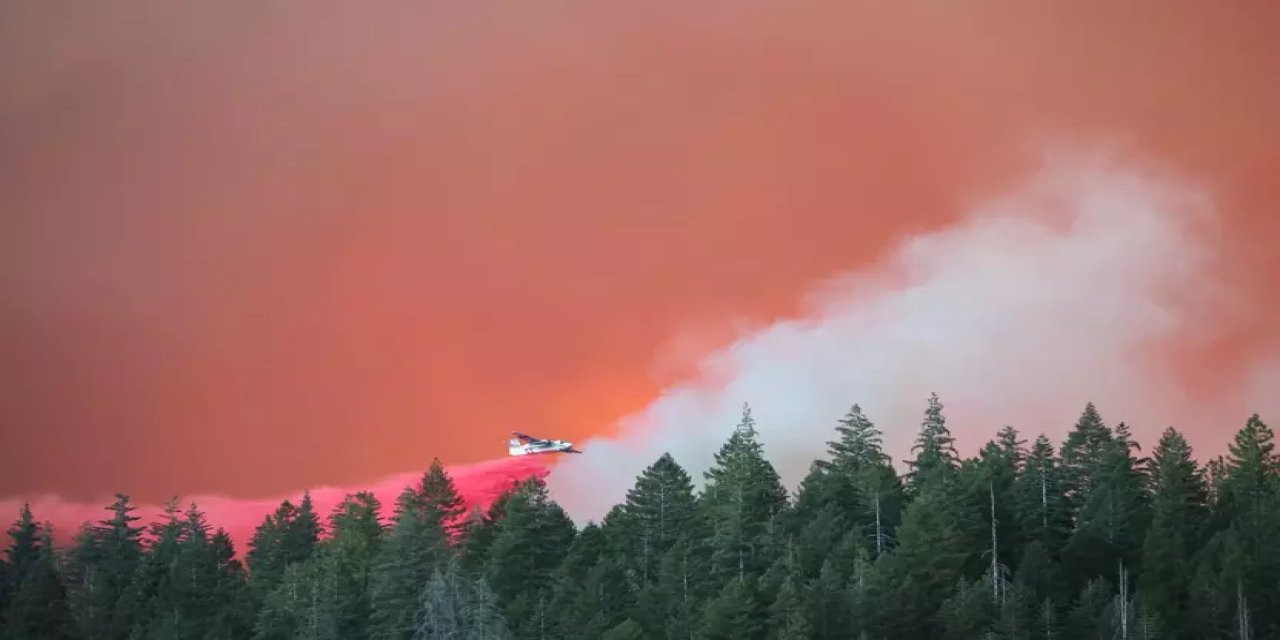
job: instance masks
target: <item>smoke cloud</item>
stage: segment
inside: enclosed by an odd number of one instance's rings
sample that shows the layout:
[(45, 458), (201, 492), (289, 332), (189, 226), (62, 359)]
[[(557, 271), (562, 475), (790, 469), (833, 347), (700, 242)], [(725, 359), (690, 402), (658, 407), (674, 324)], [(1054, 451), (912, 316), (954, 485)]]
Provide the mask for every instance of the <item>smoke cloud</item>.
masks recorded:
[(930, 392), (938, 392), (963, 454), (970, 454), (1004, 425), (1014, 425), (1030, 440), (1042, 431), (1059, 443), (1087, 401), (1094, 401), (1110, 424), (1126, 420), (1143, 443), (1150, 443), (1166, 425), (1189, 429), (1201, 453), (1222, 443), (1250, 412), (1272, 408), (1260, 405), (1261, 370), (1248, 391), (1206, 400), (1191, 393), (1171, 354), (1209, 342), (1243, 316), (1228, 287), (1218, 280), (1217, 215), (1210, 193), (1169, 172), (1113, 153), (1052, 153), (1045, 157), (1042, 170), (1015, 191), (974, 209), (956, 225), (908, 239), (874, 269), (839, 275), (813, 288), (803, 316), (764, 327), (701, 360), (696, 377), (667, 389), (645, 409), (620, 421), (617, 434), (583, 442), (584, 455), (563, 459), (548, 479), (555, 496), (578, 519), (597, 519), (622, 498), (642, 469), (668, 451), (700, 481), (702, 472), (740, 418), (744, 402), (750, 403), (767, 454), (793, 489), (834, 434), (835, 421), (856, 402), (885, 433), (886, 446), (897, 461), (907, 456)]

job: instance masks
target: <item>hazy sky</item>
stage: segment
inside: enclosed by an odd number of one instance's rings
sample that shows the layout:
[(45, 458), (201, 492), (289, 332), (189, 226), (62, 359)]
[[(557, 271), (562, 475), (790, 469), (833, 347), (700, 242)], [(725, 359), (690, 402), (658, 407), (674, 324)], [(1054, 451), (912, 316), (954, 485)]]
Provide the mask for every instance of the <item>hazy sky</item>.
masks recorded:
[(1228, 388), (1250, 352), (1280, 335), (1264, 326), (1280, 271), (1280, 159), (1279, 6), (1270, 2), (805, 2), (607, 3), (563, 0), (540, 3), (111, 2), (7, 3), (0, 6), (0, 318), (0, 496), (48, 490), (78, 500), (121, 489), (146, 500), (207, 491), (254, 498), (312, 485), (354, 483), (424, 466), (434, 456), (459, 464), (500, 455), (511, 428), (572, 439), (609, 432), (617, 418), (640, 410), (684, 371), (667, 356), (726, 344), (742, 320), (755, 326), (793, 313), (815, 280), (868, 264), (905, 236), (934, 230), (1025, 177), (1043, 140), (1117, 139), (1210, 187), (1221, 215), (1219, 279), (1257, 292), (1255, 312), (1228, 339), (1178, 356), (1197, 386)]

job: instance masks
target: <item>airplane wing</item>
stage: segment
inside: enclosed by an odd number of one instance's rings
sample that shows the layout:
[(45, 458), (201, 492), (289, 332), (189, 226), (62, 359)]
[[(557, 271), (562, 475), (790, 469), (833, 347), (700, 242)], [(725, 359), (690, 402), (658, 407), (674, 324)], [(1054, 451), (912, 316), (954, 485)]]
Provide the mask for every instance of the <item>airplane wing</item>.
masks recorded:
[(522, 441), (528, 444), (543, 444), (547, 442), (542, 439), (537, 438), (518, 432), (513, 432), (513, 436)]
[(565, 453), (572, 453), (579, 454), (583, 453), (583, 452), (579, 450), (572, 447), (569, 447), (564, 450)]

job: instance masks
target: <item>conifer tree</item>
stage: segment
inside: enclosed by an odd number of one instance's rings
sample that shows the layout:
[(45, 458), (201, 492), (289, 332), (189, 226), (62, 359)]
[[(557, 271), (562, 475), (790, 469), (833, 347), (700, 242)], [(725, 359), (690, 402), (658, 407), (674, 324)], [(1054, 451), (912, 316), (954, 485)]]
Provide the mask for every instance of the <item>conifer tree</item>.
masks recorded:
[(408, 640), (413, 634), (416, 627), (414, 616), (418, 613), (420, 591), (430, 578), (435, 567), (446, 557), (447, 547), (446, 534), (435, 518), (435, 513), (429, 512), (422, 492), (407, 486), (398, 498), (390, 529), (382, 543), (371, 583), (371, 636), (378, 640)]
[(690, 533), (696, 516), (696, 504), (690, 475), (668, 454), (663, 454), (656, 462), (642, 472), (634, 488), (628, 491), (624, 508), (632, 533), (633, 542), (638, 543), (639, 548), (629, 549), (639, 570), (642, 583), (656, 579), (660, 559), (680, 537)]
[(850, 603), (847, 598), (844, 580), (834, 563), (829, 560), (824, 562), (817, 577), (809, 581), (807, 592), (809, 597), (807, 602), (809, 627), (816, 638), (829, 639), (844, 638), (852, 623)]
[(758, 640), (763, 638), (766, 630), (764, 625), (765, 619), (762, 609), (758, 604), (755, 591), (750, 580), (730, 578), (718, 595), (708, 603), (700, 636), (706, 640)]
[(954, 593), (941, 607), (940, 613), (942, 633), (940, 637), (946, 640), (968, 640), (982, 638), (990, 631), (993, 625), (996, 612), (990, 597), (989, 578), (985, 577), (976, 581), (960, 580)]
[(1156, 616), (1168, 623), (1169, 638), (1203, 638), (1204, 634), (1197, 622), (1204, 617), (1197, 610), (1191, 589), (1195, 567), (1188, 561), (1203, 545), (1204, 529), (1207, 523), (1206, 489), (1202, 475), (1193, 458), (1190, 446), (1178, 431), (1171, 427), (1166, 429), (1153, 453), (1151, 468), (1152, 496), (1152, 520), (1143, 547), (1141, 583), (1146, 607)]
[(1064, 472), (1055, 455), (1053, 446), (1045, 435), (1041, 434), (1036, 439), (1024, 460), (1023, 467), (1014, 484), (1014, 496), (1019, 530), (1025, 543), (1037, 540), (1044, 550), (1055, 553), (1062, 548), (1073, 527), (1072, 514), (1066, 500)]
[(10, 575), (15, 584), (21, 582), (27, 569), (38, 559), (40, 551), (40, 527), (36, 522), (30, 508), (29, 504), (24, 504), (20, 509), (18, 520), (8, 529), (8, 535), (11, 541), (6, 553), (7, 565), (11, 571)]
[(295, 506), (288, 500), (283, 501), (273, 514), (267, 516), (255, 532), (250, 542), (247, 557), (252, 584), (261, 599), (276, 586), (283, 577), (284, 571), (289, 565), (303, 561), (310, 557), (318, 542), (321, 531), (318, 517), (314, 510), (308, 491), (299, 505)]
[[(18, 523), (11, 531), (15, 540), (15, 547), (11, 551), (21, 550), (20, 562), (14, 565), (22, 567), (17, 577), (19, 581), (12, 601), (7, 603), (7, 613), (0, 635), (7, 640), (70, 640), (76, 637), (65, 587), (58, 572), (50, 526), (45, 526), (42, 530), (32, 522), (29, 508), (24, 506)], [(40, 541), (26, 539), (29, 534), (35, 534)]]
[(770, 629), (773, 637), (780, 638), (805, 634), (805, 638), (813, 636), (812, 626), (809, 621), (810, 616), (808, 580), (794, 566), (789, 569), (783, 569), (787, 574), (783, 580), (774, 599), (768, 610)]
[(702, 500), (712, 531), (712, 571), (719, 581), (735, 576), (740, 580), (763, 573), (781, 546), (782, 523), (787, 505), (787, 494), (775, 469), (764, 457), (749, 406), (744, 405), (742, 419), (726, 442), (715, 455), (715, 464), (704, 474), (707, 482)]
[(141, 534), (144, 528), (133, 524), (140, 518), (132, 514), (135, 510), (127, 495), (117, 494), (113, 503), (105, 509), (112, 514), (109, 518), (82, 529), (72, 550), (68, 586), (72, 613), (80, 635), (87, 640), (123, 640), (129, 631), (115, 621), (118, 603), (128, 590), (142, 557)]
[(855, 404), (835, 428), (840, 438), (827, 444), (830, 460), (818, 461), (802, 484), (795, 508), (793, 529), (799, 530), (814, 517), (825, 503), (835, 504), (840, 522), (860, 529), (878, 554), (891, 549), (891, 532), (898, 525), (903, 501), (903, 486), (882, 446), (883, 434), (863, 412), (860, 406)]
[[(549, 496), (544, 481), (535, 477), (524, 482), (506, 503), (488, 554), (484, 576), (507, 611), (510, 620), (533, 621), (549, 599), (554, 571), (574, 542), (575, 530), (567, 515)], [(538, 621), (539, 625), (546, 624), (546, 619)]]
[(1275, 585), (1274, 576), (1280, 573), (1280, 548), (1275, 543), (1275, 532), (1280, 530), (1280, 493), (1276, 490), (1280, 479), (1280, 459), (1275, 452), (1274, 432), (1255, 413), (1235, 436), (1227, 460), (1227, 476), (1223, 482), (1220, 510), (1223, 518), (1237, 531), (1247, 559), (1240, 580), (1244, 596), (1255, 610), (1254, 628), (1266, 630), (1273, 625), (1280, 625), (1280, 590)]
[(912, 495), (919, 495), (927, 487), (933, 485), (945, 485), (951, 480), (958, 468), (958, 457), (954, 448), (954, 440), (947, 426), (942, 412), (943, 406), (936, 393), (930, 397), (920, 431), (912, 448), (915, 459), (907, 462), (910, 469), (908, 476)]
[(1104, 455), (1113, 439), (1112, 431), (1103, 421), (1094, 404), (1089, 401), (1062, 447), (1061, 458), (1062, 475), (1069, 511), (1074, 518), (1087, 500), (1098, 468), (1102, 463)]
[(324, 543), (318, 552), (329, 557), (334, 574), (336, 606), (335, 612), (338, 635), (344, 639), (363, 640), (369, 636), (372, 611), (370, 588), (382, 540), (383, 528), (379, 518), (380, 503), (370, 492), (360, 492), (345, 497), (330, 516), (328, 525), (333, 537)]
[(1076, 528), (1063, 551), (1063, 562), (1069, 586), (1082, 585), (1092, 577), (1109, 575), (1120, 562), (1130, 567), (1139, 566), (1141, 549), (1149, 519), (1149, 502), (1146, 490), (1147, 481), (1139, 460), (1134, 457), (1132, 443), (1125, 437), (1114, 437), (1102, 446), (1099, 460), (1088, 483), (1089, 489), (1077, 517)]
[(466, 513), (466, 509), (452, 478), (448, 475), (439, 459), (435, 458), (419, 483), (418, 490), (429, 520), (445, 532), (446, 539), (452, 543), (456, 540), (464, 525), (463, 517)]
[(969, 519), (962, 504), (956, 503), (944, 486), (925, 484), (924, 490), (907, 508), (898, 532), (898, 546), (891, 562), (880, 561), (877, 566), (891, 577), (887, 585), (876, 585), (883, 593), (877, 594), (879, 614), (886, 629), (896, 629), (905, 637), (936, 637), (943, 631), (937, 626), (936, 613), (964, 576), (966, 565), (978, 545), (973, 537), (973, 521)]

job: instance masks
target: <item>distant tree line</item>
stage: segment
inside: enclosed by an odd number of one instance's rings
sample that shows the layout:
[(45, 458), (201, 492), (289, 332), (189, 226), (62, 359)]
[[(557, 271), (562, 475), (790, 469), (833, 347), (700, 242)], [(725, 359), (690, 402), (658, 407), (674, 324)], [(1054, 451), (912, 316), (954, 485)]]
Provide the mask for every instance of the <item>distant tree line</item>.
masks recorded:
[(182, 510), (175, 500), (158, 522), (140, 525), (127, 496), (119, 495), (104, 520), (82, 529), (68, 548), (54, 548), (50, 531), (25, 507), (8, 533), (11, 540), (0, 571), (0, 611), (4, 640), (197, 640), (641, 639), (1129, 639), (1280, 639), (1280, 466), (1271, 429), (1254, 414), (1235, 435), (1228, 454), (1199, 466), (1182, 434), (1170, 427), (1145, 454), (1122, 423), (1109, 427), (1090, 403), (1058, 449), (1042, 434), (1029, 444), (1007, 426), (972, 459), (959, 459), (937, 395), (930, 398), (904, 474), (897, 473), (882, 447), (881, 433), (856, 404), (837, 424), (827, 451), (791, 496), (763, 452), (749, 407), (717, 454), (701, 492), (669, 454), (658, 458), (603, 520), (578, 530), (537, 478), (517, 484), (488, 508), (468, 513), (439, 461), (399, 496), (389, 522), (379, 521), (380, 506), (370, 493), (350, 494), (332, 514), (317, 514), (308, 495), (296, 505), (286, 501), (258, 527), (240, 563), (224, 530), (213, 529), (195, 504)]

